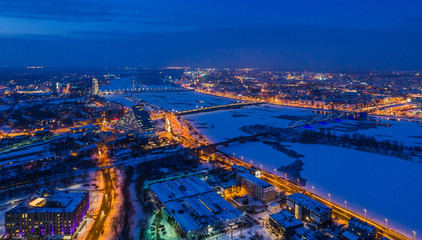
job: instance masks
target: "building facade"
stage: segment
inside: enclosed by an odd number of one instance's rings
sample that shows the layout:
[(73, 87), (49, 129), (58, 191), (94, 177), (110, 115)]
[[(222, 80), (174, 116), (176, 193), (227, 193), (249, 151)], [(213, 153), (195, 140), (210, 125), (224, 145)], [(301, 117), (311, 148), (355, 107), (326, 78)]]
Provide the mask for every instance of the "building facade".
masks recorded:
[(273, 233), (276, 235), (277, 239), (291, 239), (295, 232), (295, 229), (299, 228), (303, 226), (302, 222), (294, 218), (294, 217), (290, 212), (286, 211), (283, 211), (278, 213), (270, 215), (269, 217), (267, 226), (271, 231)]
[(16, 207), (10, 210), (5, 213), (5, 235), (12, 238), (33, 236), (36, 235), (52, 235), (56, 234), (63, 235), (73, 235), (86, 215), (89, 209), (89, 191), (82, 191), (74, 192), (43, 189), (26, 200)]
[(320, 226), (331, 224), (332, 220), (332, 209), (301, 193), (296, 193), (286, 197), (286, 201), (288, 209), (297, 219), (302, 220), (309, 222), (314, 223)]
[(92, 95), (98, 95), (99, 91), (99, 87), (98, 80), (97, 78), (92, 78)]
[(375, 226), (373, 226), (356, 218), (351, 218), (348, 223), (348, 227), (349, 231), (359, 236), (365, 240), (372, 240), (376, 238), (376, 231), (377, 233)]
[(178, 229), (184, 239), (197, 239), (205, 236), (206, 234), (225, 229), (233, 226), (243, 221), (245, 215), (235, 208), (223, 198), (219, 195), (207, 184), (198, 178), (191, 176), (152, 184), (149, 188), (152, 195), (162, 208), (165, 218), (174, 226)]
[(266, 202), (274, 200), (277, 194), (277, 192), (274, 186), (268, 183), (263, 180), (256, 177), (249, 173), (240, 172), (236, 172), (236, 179), (240, 182), (241, 186), (245, 188), (251, 196), (261, 201)]

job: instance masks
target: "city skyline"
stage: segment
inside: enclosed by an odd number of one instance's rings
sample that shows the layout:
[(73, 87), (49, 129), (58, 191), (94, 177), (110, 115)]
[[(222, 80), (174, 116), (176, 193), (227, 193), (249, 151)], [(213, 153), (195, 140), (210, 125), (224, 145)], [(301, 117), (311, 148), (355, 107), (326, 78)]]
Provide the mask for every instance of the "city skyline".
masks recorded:
[(416, 10), (422, 7), (419, 1), (409, 1), (402, 3), (391, 1), (377, 1), (370, 3), (364, 1), (344, 2), (338, 5), (336, 1), (317, 2), (307, 1), (299, 3), (280, 1), (270, 1), (266, 4), (260, 4), (255, 1), (207, 1), (199, 3), (192, 1), (184, 1), (176, 3), (167, 1), (148, 2), (128, 1), (117, 3), (110, 1), (59, 1), (32, 2), (7, 0), (0, 3), (0, 49), (3, 54), (0, 57), (0, 66), (17, 67), (40, 65), (48, 67), (105, 67), (128, 66), (154, 67), (177, 66), (206, 67), (248, 67), (325, 70), (422, 70), (421, 57), (422, 47), (419, 43), (422, 36), (422, 15)]
[(160, 0), (150, 1), (128, 0), (0, 0), (0, 239), (173, 240), (422, 240), (422, 99), (422, 1), (366, 0), (345, 1), (229, 0)]

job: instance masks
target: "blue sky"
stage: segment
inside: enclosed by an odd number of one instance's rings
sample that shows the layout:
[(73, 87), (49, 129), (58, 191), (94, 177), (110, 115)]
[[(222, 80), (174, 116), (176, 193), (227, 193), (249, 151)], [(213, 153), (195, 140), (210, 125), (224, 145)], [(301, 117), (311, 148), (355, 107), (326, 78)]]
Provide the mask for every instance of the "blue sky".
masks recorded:
[(0, 65), (16, 66), (37, 65), (56, 67), (78, 67), (133, 66), (158, 67), (163, 66), (225, 67), (267, 67), (297, 69), (372, 70), (395, 70), (422, 69), (422, 1), (343, 1), (339, 0), (325, 1), (255, 1), (185, 0), (171, 1), (157, 0), (151, 1), (129, 0), (125, 1), (109, 0), (1, 0), (0, 5)]

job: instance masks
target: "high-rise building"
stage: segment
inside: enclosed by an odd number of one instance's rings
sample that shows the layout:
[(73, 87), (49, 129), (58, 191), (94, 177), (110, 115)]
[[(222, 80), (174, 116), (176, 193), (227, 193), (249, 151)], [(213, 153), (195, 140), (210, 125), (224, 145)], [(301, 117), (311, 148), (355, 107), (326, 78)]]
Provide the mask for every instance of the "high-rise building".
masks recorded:
[(97, 95), (99, 93), (99, 89), (98, 80), (97, 78), (92, 78), (92, 95)]
[(59, 82), (55, 81), (54, 81), (52, 85), (53, 94), (56, 95), (59, 93)]

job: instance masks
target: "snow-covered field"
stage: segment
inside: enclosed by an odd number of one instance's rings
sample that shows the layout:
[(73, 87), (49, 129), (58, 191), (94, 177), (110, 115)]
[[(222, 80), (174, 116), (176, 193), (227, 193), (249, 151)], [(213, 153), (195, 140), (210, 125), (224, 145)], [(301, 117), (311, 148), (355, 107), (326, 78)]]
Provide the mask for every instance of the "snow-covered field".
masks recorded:
[(134, 239), (140, 239), (140, 231), (142, 226), (141, 225), (143, 222), (144, 217), (145, 219), (145, 213), (144, 213), (142, 208), (142, 204), (138, 199), (136, 195), (136, 191), (135, 182), (132, 182), (129, 188), (131, 201), (133, 205), (134, 211), (132, 215), (130, 220), (131, 224), (130, 229), (132, 235)]
[(196, 108), (213, 106), (229, 104), (236, 101), (230, 99), (212, 96), (199, 93), (191, 91), (180, 91), (178, 92), (148, 92), (133, 94), (137, 97), (152, 104), (163, 108), (169, 110), (179, 111), (195, 109)]
[[(375, 219), (382, 224), (387, 217), (389, 226), (410, 236), (413, 230), (422, 233), (422, 222), (418, 219), (422, 212), (422, 204), (419, 200), (422, 196), (422, 164), (391, 157), (331, 146), (290, 144), (292, 149), (305, 156), (302, 160), (305, 165), (301, 175), (307, 179), (307, 187), (311, 189), (314, 185), (318, 194), (325, 197), (330, 192), (333, 201), (343, 205), (346, 200), (349, 207), (363, 215), (363, 208), (368, 210), (368, 217)], [(293, 120), (305, 118), (309, 119), (316, 115), (311, 110), (265, 105), (263, 106), (253, 106), (240, 109), (209, 112), (184, 116), (200, 133), (205, 135), (212, 143), (247, 134), (239, 130), (242, 126), (258, 124), (284, 128)], [(352, 134), (356, 132), (362, 134), (369, 135), (381, 140), (390, 140), (401, 141), (410, 146), (422, 145), (422, 125), (414, 122), (368, 119), (370, 120), (345, 120), (338, 122), (330, 122), (325, 125), (317, 123), (314, 128), (329, 128), (334, 130), (339, 134), (347, 133)], [(205, 106), (229, 104), (232, 100), (205, 95), (194, 92), (155, 92), (135, 94), (138, 98), (167, 109), (180, 111)], [(291, 163), (294, 159), (288, 157), (284, 154), (261, 142), (248, 142), (243, 144), (238, 143), (227, 147), (222, 147), (221, 150), (230, 154), (234, 153), (238, 157), (243, 156), (245, 161), (253, 161), (255, 166), (263, 165), (264, 169), (273, 172), (275, 168)]]
[(239, 109), (200, 113), (198, 114), (188, 115), (184, 117), (187, 120), (202, 134), (208, 138), (212, 142), (218, 142), (226, 140), (227, 138), (231, 138), (239, 136), (248, 135), (240, 131), (239, 128), (243, 126), (259, 124), (262, 125), (268, 125), (282, 128), (287, 127), (292, 120), (286, 119), (285, 115), (293, 119), (297, 119), (314, 115), (311, 111), (296, 108), (282, 107), (267, 105), (262, 106), (252, 106)]
[(382, 224), (387, 217), (390, 227), (403, 231), (410, 236), (412, 231), (422, 232), (422, 223), (420, 219), (422, 212), (422, 203), (419, 199), (422, 195), (422, 164), (387, 156), (330, 146), (320, 145), (290, 144), (294, 150), (306, 156), (302, 160), (305, 165), (302, 174), (308, 181), (307, 187), (311, 190), (313, 185), (318, 194), (325, 197), (330, 193), (333, 201), (343, 205), (347, 200), (347, 206), (357, 212), (363, 214), (363, 209), (367, 209), (369, 217), (377, 220)]
[[(387, 218), (391, 227), (411, 236), (412, 231), (422, 232), (422, 222), (418, 219), (422, 212), (422, 203), (418, 200), (422, 195), (422, 164), (391, 157), (337, 147), (318, 145), (305, 145), (288, 143), (292, 149), (305, 156), (302, 160), (305, 164), (301, 175), (308, 180), (307, 186), (311, 191), (313, 185), (319, 195), (326, 197), (329, 192), (334, 201), (344, 205), (344, 201), (347, 201), (349, 207), (362, 214), (365, 208), (368, 212), (368, 217), (376, 219), (382, 224)], [(195, 128), (212, 142), (219, 142), (229, 138), (246, 135), (238, 129), (246, 125), (258, 124), (279, 127), (286, 127), (294, 116), (298, 118), (313, 115), (312, 111), (292, 108), (277, 107), (266, 105), (262, 108), (257, 106), (234, 110), (203, 113), (185, 116)], [(422, 126), (416, 122), (396, 121), (381, 119), (377, 121), (371, 119), (358, 121), (350, 120), (345, 120), (338, 122), (330, 122), (326, 125), (319, 124), (312, 127), (317, 128), (323, 127), (335, 129), (338, 134), (357, 133), (373, 136), (378, 139), (401, 141), (406, 145), (413, 146), (422, 144)], [(274, 168), (289, 164), (294, 160), (286, 155), (261, 142), (247, 142), (234, 144), (228, 147), (222, 147), (221, 150), (229, 154), (235, 153), (236, 157), (243, 157), (245, 161), (253, 161), (255, 166), (263, 165), (264, 169), (274, 172)]]
[(278, 175), (282, 175), (281, 173), (274, 171), (274, 169), (293, 163), (295, 159), (291, 158), (279, 151), (270, 146), (259, 141), (260, 142), (251, 142), (239, 143), (233, 144), (227, 147), (219, 147), (219, 149), (228, 154), (234, 155), (239, 158), (243, 158), (244, 161), (248, 162), (252, 161), (253, 165), (259, 167), (262, 165), (262, 168), (267, 171)]
[[(235, 102), (234, 100), (199, 93), (191, 91), (164, 91), (168, 88), (175, 88), (167, 85), (150, 85), (136, 84), (135, 88), (142, 88), (163, 89), (163, 91), (135, 93), (131, 94), (135, 97), (168, 110), (180, 111), (212, 106), (229, 104)], [(133, 85), (131, 77), (112, 80), (110, 84), (105, 86), (100, 86), (100, 91), (132, 89)], [(107, 100), (119, 102), (128, 107), (135, 105), (135, 103), (125, 98), (123, 94), (117, 94), (103, 95)]]
[(413, 146), (422, 146), (422, 125), (416, 122), (404, 121), (381, 120), (383, 119), (377, 121), (380, 123), (389, 125), (386, 127), (380, 127), (363, 130), (359, 130), (360, 134), (370, 135), (380, 140), (389, 140), (402, 142), (406, 145)]
[[(131, 77), (126, 77), (118, 79), (110, 80), (110, 84), (104, 86), (100, 86), (99, 89), (100, 91), (119, 90), (132, 89), (133, 87), (133, 81)], [(137, 83), (135, 86), (136, 87), (140, 87)]]
[(135, 102), (128, 99), (122, 94), (109, 94), (105, 95), (101, 95), (108, 100), (113, 102), (117, 102), (129, 108), (135, 106), (136, 104)]
[[(394, 229), (399, 230), (410, 235), (413, 231), (422, 232), (422, 225), (420, 219), (422, 212), (422, 203), (419, 198), (422, 194), (422, 164), (392, 157), (332, 146), (303, 144), (290, 144), (292, 149), (305, 156), (301, 159), (304, 163), (302, 177), (308, 180), (306, 187), (311, 191), (313, 185), (318, 195), (328, 198), (328, 193), (332, 194), (331, 199), (337, 203), (344, 206), (344, 201), (348, 201), (346, 206), (363, 215), (363, 209), (367, 209), (368, 217), (383, 223), (387, 217), (390, 226)], [(239, 143), (221, 149), (230, 155), (234, 153), (238, 157), (243, 156), (245, 161), (252, 161), (255, 166), (262, 164), (265, 170), (273, 172), (275, 168), (291, 163), (294, 159), (260, 142), (247, 142), (243, 144)], [(283, 174), (277, 172), (278, 176)]]

